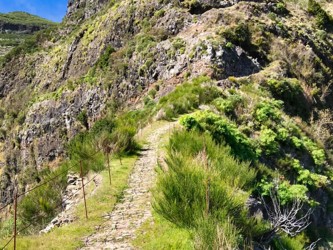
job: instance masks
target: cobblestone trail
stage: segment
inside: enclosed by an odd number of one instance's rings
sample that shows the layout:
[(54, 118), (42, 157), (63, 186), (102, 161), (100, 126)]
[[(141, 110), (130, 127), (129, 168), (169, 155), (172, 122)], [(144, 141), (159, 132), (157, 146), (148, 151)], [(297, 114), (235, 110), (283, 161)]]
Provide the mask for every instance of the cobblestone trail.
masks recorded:
[(147, 143), (140, 157), (135, 164), (133, 171), (129, 179), (128, 187), (124, 192), (124, 197), (115, 207), (113, 211), (109, 215), (109, 220), (100, 227), (97, 232), (89, 236), (85, 240), (85, 245), (82, 249), (88, 250), (111, 249), (134, 249), (130, 242), (134, 239), (136, 230), (148, 219), (152, 217), (151, 208), (151, 195), (150, 190), (154, 185), (156, 174), (154, 170), (157, 163), (157, 150), (160, 138), (164, 134), (174, 125), (171, 123), (163, 126), (154, 131), (147, 139)]

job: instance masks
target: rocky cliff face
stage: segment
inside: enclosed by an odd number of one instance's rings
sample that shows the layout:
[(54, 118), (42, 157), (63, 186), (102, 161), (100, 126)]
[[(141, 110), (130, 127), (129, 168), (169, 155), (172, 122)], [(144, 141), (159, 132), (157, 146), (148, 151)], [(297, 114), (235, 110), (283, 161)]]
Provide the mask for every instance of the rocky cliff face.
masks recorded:
[(27, 34), (31, 34), (42, 29), (43, 28), (37, 25), (31, 25), (20, 24), (8, 23), (0, 21), (0, 32), (3, 33), (16, 33)]
[[(25, 173), (37, 172), (47, 166), (55, 166), (64, 156), (64, 145), (78, 132), (87, 128), (80, 123), (78, 117), (81, 112), (86, 111), (88, 115), (88, 127), (103, 115), (106, 106), (115, 104), (124, 106), (140, 104), (140, 99), (151, 87), (157, 84), (161, 86), (161, 93), (167, 93), (186, 78), (207, 74), (218, 81), (223, 88), (238, 87), (233, 78), (240, 78), (244, 81), (252, 80), (263, 84), (268, 77), (284, 78), (297, 78), (301, 83), (308, 109), (305, 114), (295, 114), (302, 117), (308, 117), (319, 109), (333, 109), (332, 78), (332, 33), (328, 30), (319, 32), (315, 24), (315, 18), (305, 10), (293, 5), (286, 6), (274, 1), (211, 1), (207, 0), (189, 1), (120, 1), (113, 4), (105, 0), (69, 0), (66, 21), (48, 37), (37, 41), (38, 49), (10, 57), (0, 70), (0, 115), (1, 121), (0, 140), (0, 204), (12, 200), (13, 179), (18, 174), (22, 190), (32, 181)], [(303, 25), (305, 18), (310, 21)], [(325, 39), (317, 39), (319, 34)]]
[(79, 22), (88, 18), (97, 13), (105, 4), (109, 2), (108, 0), (69, 0), (68, 2), (66, 18), (74, 20)]

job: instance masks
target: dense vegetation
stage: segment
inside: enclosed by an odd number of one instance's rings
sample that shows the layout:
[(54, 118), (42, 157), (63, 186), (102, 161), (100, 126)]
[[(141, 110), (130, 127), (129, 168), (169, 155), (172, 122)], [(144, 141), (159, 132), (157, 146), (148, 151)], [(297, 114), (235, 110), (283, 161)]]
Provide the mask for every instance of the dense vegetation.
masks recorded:
[(219, 248), (228, 249), (238, 246), (245, 245), (248, 237), (257, 235), (262, 229), (260, 223), (253, 221), (248, 217), (244, 205), (248, 197), (256, 175), (255, 170), (250, 168), (249, 163), (240, 163), (230, 155), (230, 148), (215, 144), (209, 135), (201, 135), (195, 132), (188, 132), (177, 132), (171, 137), (166, 160), (168, 170), (160, 179), (157, 185), (158, 192), (155, 198), (155, 209), (166, 218), (178, 226), (194, 230), (197, 249), (215, 249)]
[[(29, 229), (27, 232), (34, 233), (42, 229), (63, 209), (62, 194), (67, 185), (67, 174), (74, 173), (85, 176), (92, 172), (98, 173), (104, 170), (108, 165), (110, 158), (119, 158), (122, 165), (121, 159), (126, 156), (135, 154), (140, 147), (134, 139), (136, 133), (135, 120), (130, 113), (125, 113), (116, 117), (110, 115), (96, 122), (90, 130), (80, 133), (69, 142), (67, 148), (69, 159), (64, 161), (54, 172), (48, 168), (38, 173), (33, 173), (31, 177), (28, 172), (26, 177), (30, 183), (33, 177), (38, 182), (37, 189), (24, 196), (20, 201), (18, 209), (19, 217), (19, 224), (25, 226), (29, 225)], [(9, 227), (13, 225), (1, 225), (1, 232), (0, 237), (6, 236), (10, 231)], [(20, 184), (24, 186), (24, 180), (20, 180)], [(38, 187), (42, 183), (48, 184)]]
[[(39, 116), (57, 121), (57, 114), (50, 116), (44, 115), (43, 105), (58, 106), (71, 111), (69, 119), (78, 133), (68, 144), (66, 153), (68, 157), (55, 173), (49, 170), (20, 173), (21, 187), (52, 178), (59, 171), (73, 171), (80, 173), (83, 166), (83, 175), (103, 170), (111, 154), (121, 162), (124, 156), (135, 153), (139, 147), (133, 138), (137, 131), (152, 120), (180, 121), (181, 128), (172, 135), (165, 151), (165, 161), (160, 164), (154, 200), (156, 227), (150, 225), (156, 236), (142, 241), (144, 249), (156, 245), (156, 237), (171, 249), (245, 249), (255, 247), (278, 249), (303, 249), (316, 242), (318, 246), (328, 249), (333, 237), (328, 223), (332, 210), (333, 151), (332, 122), (332, 19), (324, 2), (308, 1), (241, 2), (232, 6), (215, 8), (198, 1), (176, 1), (168, 5), (161, 1), (151, 3), (127, 1), (111, 1), (107, 8), (93, 18), (84, 20), (84, 11), (80, 10), (57, 30), (51, 28), (28, 39), (3, 58), (2, 64), (7, 70), (22, 59), (27, 69), (14, 71), (25, 80), (18, 79), (19, 94), (9, 94), (10, 106), (3, 100), (1, 140), (6, 142), (12, 158), (17, 157), (14, 153), (24, 148), (18, 131), (48, 134), (39, 128), (49, 127), (34, 118)], [(19, 207), (21, 224), (33, 223), (36, 232), (59, 211), (58, 205), (66, 180), (60, 180), (31, 195), (24, 196)], [(298, 230), (283, 230), (283, 224), (275, 226), (273, 217), (268, 211), (277, 204), (280, 210), (288, 211), (296, 204), (302, 204), (292, 217), (309, 219), (312, 224)], [(98, 115), (106, 116), (92, 125), (89, 115)], [(8, 164), (3, 172), (16, 174), (17, 169)], [(8, 220), (1, 229), (6, 235), (13, 220)], [(83, 102), (76, 101), (90, 91), (94, 93)], [(168, 232), (167, 236), (156, 234), (161, 228)], [(120, 113), (123, 106), (130, 106), (131, 111)], [(21, 20), (24, 14), (16, 14), (14, 22)], [(26, 118), (37, 122), (31, 125), (25, 122)], [(181, 34), (176, 34), (182, 30), (183, 24), (188, 25)], [(37, 143), (39, 138), (31, 136), (31, 140)], [(61, 131), (62, 136), (67, 139), (66, 131)], [(39, 105), (40, 110), (31, 108)]]
[[(263, 93), (258, 92), (250, 98), (247, 91), (254, 87), (250, 82), (238, 89), (218, 90), (209, 78), (203, 77), (177, 87), (171, 94), (162, 98), (156, 106), (158, 110), (166, 110), (164, 119), (171, 119), (188, 112), (193, 113), (181, 117), (180, 121), (186, 130), (173, 133), (167, 148), (166, 168), (161, 172), (155, 195), (155, 210), (165, 218), (179, 227), (191, 231), (197, 249), (215, 249), (219, 247), (231, 249), (260, 244), (260, 240), (270, 229), (270, 223), (267, 217), (251, 217), (245, 204), (250, 195), (259, 199), (262, 195), (270, 203), (271, 190), (276, 190), (281, 207), (287, 207), (297, 200), (307, 203), (302, 213), (306, 212), (310, 207), (319, 208), (314, 191), (322, 187), (331, 193), (330, 179), (332, 175), (325, 152), (313, 138), (309, 138), (300, 126), (292, 124), (292, 119), (283, 112), (283, 101), (267, 96), (271, 90), (273, 95), (277, 90), (282, 92), (286, 85), (272, 89), (268, 87)], [(280, 244), (289, 249), (300, 249), (316, 238), (318, 232), (312, 228), (300, 237), (290, 237), (283, 233), (265, 244), (276, 247)], [(205, 100), (200, 99), (200, 90), (203, 85), (205, 92)], [(209, 104), (202, 110), (192, 112), (199, 107), (201, 103)], [(192, 99), (185, 97), (197, 94), (197, 98)], [(304, 154), (309, 156), (304, 160)]]

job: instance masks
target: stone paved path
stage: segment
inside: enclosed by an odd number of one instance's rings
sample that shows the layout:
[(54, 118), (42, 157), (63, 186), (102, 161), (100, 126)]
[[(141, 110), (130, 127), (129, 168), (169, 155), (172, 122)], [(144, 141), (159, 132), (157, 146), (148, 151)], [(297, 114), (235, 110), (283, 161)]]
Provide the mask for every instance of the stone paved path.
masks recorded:
[(89, 250), (110, 249), (134, 249), (130, 242), (135, 238), (135, 233), (146, 220), (152, 217), (151, 208), (151, 195), (150, 190), (154, 185), (156, 174), (154, 170), (157, 163), (157, 152), (159, 141), (162, 135), (168, 132), (174, 124), (170, 123), (163, 126), (154, 131), (147, 139), (147, 143), (140, 157), (135, 164), (133, 171), (129, 179), (128, 187), (124, 192), (124, 198), (115, 206), (114, 210), (110, 213), (109, 220), (100, 227), (97, 232), (89, 236), (85, 240), (85, 246), (81, 249)]

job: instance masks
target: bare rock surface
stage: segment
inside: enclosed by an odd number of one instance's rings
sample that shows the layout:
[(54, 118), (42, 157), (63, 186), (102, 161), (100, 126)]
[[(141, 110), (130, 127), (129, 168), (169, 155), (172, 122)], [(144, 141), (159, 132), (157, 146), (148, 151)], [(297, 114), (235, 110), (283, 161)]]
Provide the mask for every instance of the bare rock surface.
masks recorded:
[(84, 239), (85, 247), (81, 248), (86, 250), (101, 249), (134, 249), (130, 242), (136, 237), (135, 233), (146, 220), (152, 217), (151, 206), (151, 194), (150, 189), (154, 186), (156, 174), (154, 170), (157, 163), (157, 150), (160, 138), (164, 134), (173, 127), (173, 123), (169, 123), (155, 130), (147, 139), (147, 144), (140, 157), (136, 163), (133, 171), (129, 179), (128, 187), (124, 192), (124, 197), (114, 208), (112, 212), (106, 216), (104, 216), (107, 220), (104, 224), (98, 227), (98, 231)]

